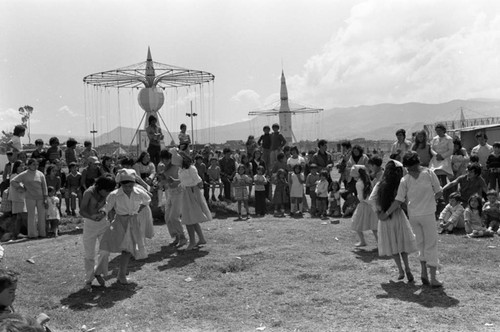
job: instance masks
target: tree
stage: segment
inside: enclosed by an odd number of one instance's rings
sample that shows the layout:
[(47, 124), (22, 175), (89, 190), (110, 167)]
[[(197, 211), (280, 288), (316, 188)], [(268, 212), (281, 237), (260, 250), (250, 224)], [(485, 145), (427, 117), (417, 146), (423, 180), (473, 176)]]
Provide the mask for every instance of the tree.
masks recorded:
[(21, 118), (22, 124), (22, 125), (26, 127), (28, 130), (28, 142), (31, 143), (30, 132), (30, 122), (29, 124), (30, 117), (33, 111), (33, 107), (32, 107), (28, 105), (23, 106), (25, 107), (20, 107), (19, 110), (19, 114), (23, 117)]

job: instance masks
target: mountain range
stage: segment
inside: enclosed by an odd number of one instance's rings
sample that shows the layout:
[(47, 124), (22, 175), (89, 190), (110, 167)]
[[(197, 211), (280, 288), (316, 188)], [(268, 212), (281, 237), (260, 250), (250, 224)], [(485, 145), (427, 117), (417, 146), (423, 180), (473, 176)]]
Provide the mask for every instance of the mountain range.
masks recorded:
[[(459, 120), (462, 109), (466, 118), (472, 118), (500, 116), (500, 100), (490, 99), (470, 99), (468, 100), (455, 100), (439, 104), (412, 103), (398, 104), (382, 104), (328, 109), (318, 114), (298, 115), (292, 116), (293, 130), (297, 140), (315, 140), (319, 138), (330, 140), (335, 140), (361, 138), (377, 140), (388, 139), (394, 139), (396, 129), (403, 128), (409, 133), (422, 129), (423, 125), (443, 121)], [(196, 130), (194, 134), (196, 141), (202, 143), (221, 143), (231, 140), (246, 140), (250, 134), (259, 137), (262, 133), (262, 125), (278, 122), (277, 116), (271, 117), (256, 117), (250, 120), (208, 128)], [(102, 134), (96, 137), (96, 145), (101, 145), (109, 142), (120, 141), (120, 136), (123, 144), (128, 145), (135, 134), (136, 128), (118, 127), (108, 133)], [(41, 138), (47, 142), (52, 135), (38, 134), (32, 134), (32, 139)], [(164, 129), (165, 141), (168, 145), (171, 139)], [(172, 132), (173, 139), (177, 142), (178, 132)], [(63, 143), (68, 137), (60, 135), (59, 139)], [(84, 137), (75, 137), (79, 142), (83, 142)], [(172, 124), (170, 128), (177, 128), (179, 124)]]

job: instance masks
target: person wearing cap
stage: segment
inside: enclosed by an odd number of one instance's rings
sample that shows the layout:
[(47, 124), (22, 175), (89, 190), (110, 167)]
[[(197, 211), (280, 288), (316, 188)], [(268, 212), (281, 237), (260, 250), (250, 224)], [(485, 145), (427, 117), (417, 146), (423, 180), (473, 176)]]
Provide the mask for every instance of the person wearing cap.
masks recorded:
[(151, 202), (150, 196), (143, 190), (136, 186), (136, 175), (134, 170), (126, 169), (121, 169), (117, 175), (117, 180), (121, 187), (113, 191), (108, 195), (104, 209), (107, 214), (111, 213), (114, 217), (109, 228), (107, 228), (100, 243), (100, 250), (116, 253), (121, 253), (117, 280), (119, 284), (128, 284), (127, 273), (129, 261), (131, 256), (138, 259), (140, 254), (138, 246), (138, 242), (142, 236), (140, 224), (138, 216)]
[(223, 184), (224, 188), (224, 196), (226, 200), (231, 200), (231, 183), (236, 172), (236, 164), (235, 160), (231, 156), (231, 149), (226, 147), (223, 151), (223, 157), (219, 160), (219, 164), (221, 175), (221, 180)]
[[(109, 252), (100, 250), (97, 257), (97, 265), (95, 260), (96, 252), (96, 244), (98, 244), (109, 225), (104, 207), (106, 203), (106, 199), (110, 192), (115, 191), (116, 183), (114, 177), (102, 177), (97, 179), (95, 184), (90, 187), (83, 193), (83, 197), (80, 206), (80, 214), (83, 218), (84, 222), (82, 240), (83, 240), (85, 279), (85, 290), (91, 290), (91, 283), (95, 277), (101, 286), (105, 286), (105, 281), (102, 275), (107, 276), (108, 272), (108, 260)], [(72, 165), (77, 166), (73, 162)]]
[[(418, 152), (410, 151), (403, 156), (403, 166), (407, 168), (408, 174), (403, 177), (400, 182), (395, 200), (387, 210), (379, 214), (379, 219), (382, 221), (388, 220), (389, 216), (405, 202), (407, 203), (409, 220), (416, 237), (417, 246), (419, 253), (418, 257), (421, 263), (421, 280), (424, 285), (429, 285), (433, 287), (442, 287), (443, 284), (436, 278), (437, 270), (439, 265), (438, 252), (438, 237), (436, 225), (436, 200), (442, 197), (443, 192), (436, 174), (428, 168), (421, 167)], [(430, 280), (427, 270), (429, 268), (430, 276)]]
[(90, 156), (87, 160), (87, 165), (83, 170), (82, 172), (81, 185), (84, 191), (94, 184), (95, 180), (96, 179), (102, 175), (103, 175), (103, 172), (100, 167), (100, 162), (97, 156)]

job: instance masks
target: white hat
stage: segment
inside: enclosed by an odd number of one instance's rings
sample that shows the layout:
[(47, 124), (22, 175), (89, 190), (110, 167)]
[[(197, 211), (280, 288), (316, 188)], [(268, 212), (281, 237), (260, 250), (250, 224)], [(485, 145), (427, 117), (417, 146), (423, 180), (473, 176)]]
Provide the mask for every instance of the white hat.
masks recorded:
[(95, 156), (90, 156), (89, 158), (88, 156), (87, 162), (88, 160), (88, 164), (98, 164), (100, 163), (98, 158)]
[(123, 169), (119, 170), (116, 176), (116, 181), (119, 182), (123, 182), (130, 181), (135, 182), (136, 180), (136, 174), (135, 170), (131, 169)]

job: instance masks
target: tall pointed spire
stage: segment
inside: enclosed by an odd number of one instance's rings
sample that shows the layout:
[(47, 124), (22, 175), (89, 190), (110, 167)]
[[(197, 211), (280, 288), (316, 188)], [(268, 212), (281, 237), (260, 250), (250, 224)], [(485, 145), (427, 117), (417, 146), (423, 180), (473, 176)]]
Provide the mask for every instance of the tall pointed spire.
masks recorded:
[(278, 114), (280, 126), (281, 133), (290, 144), (293, 140), (293, 135), (292, 126), (291, 113), (288, 100), (288, 95), (285, 77), (282, 69), (281, 82), (280, 97), (281, 101), (279, 110)]
[(152, 56), (151, 55), (150, 48), (148, 45), (148, 51), (146, 64), (145, 73), (147, 84), (146, 88), (147, 87), (153, 87), (155, 76), (155, 72), (153, 64)]

